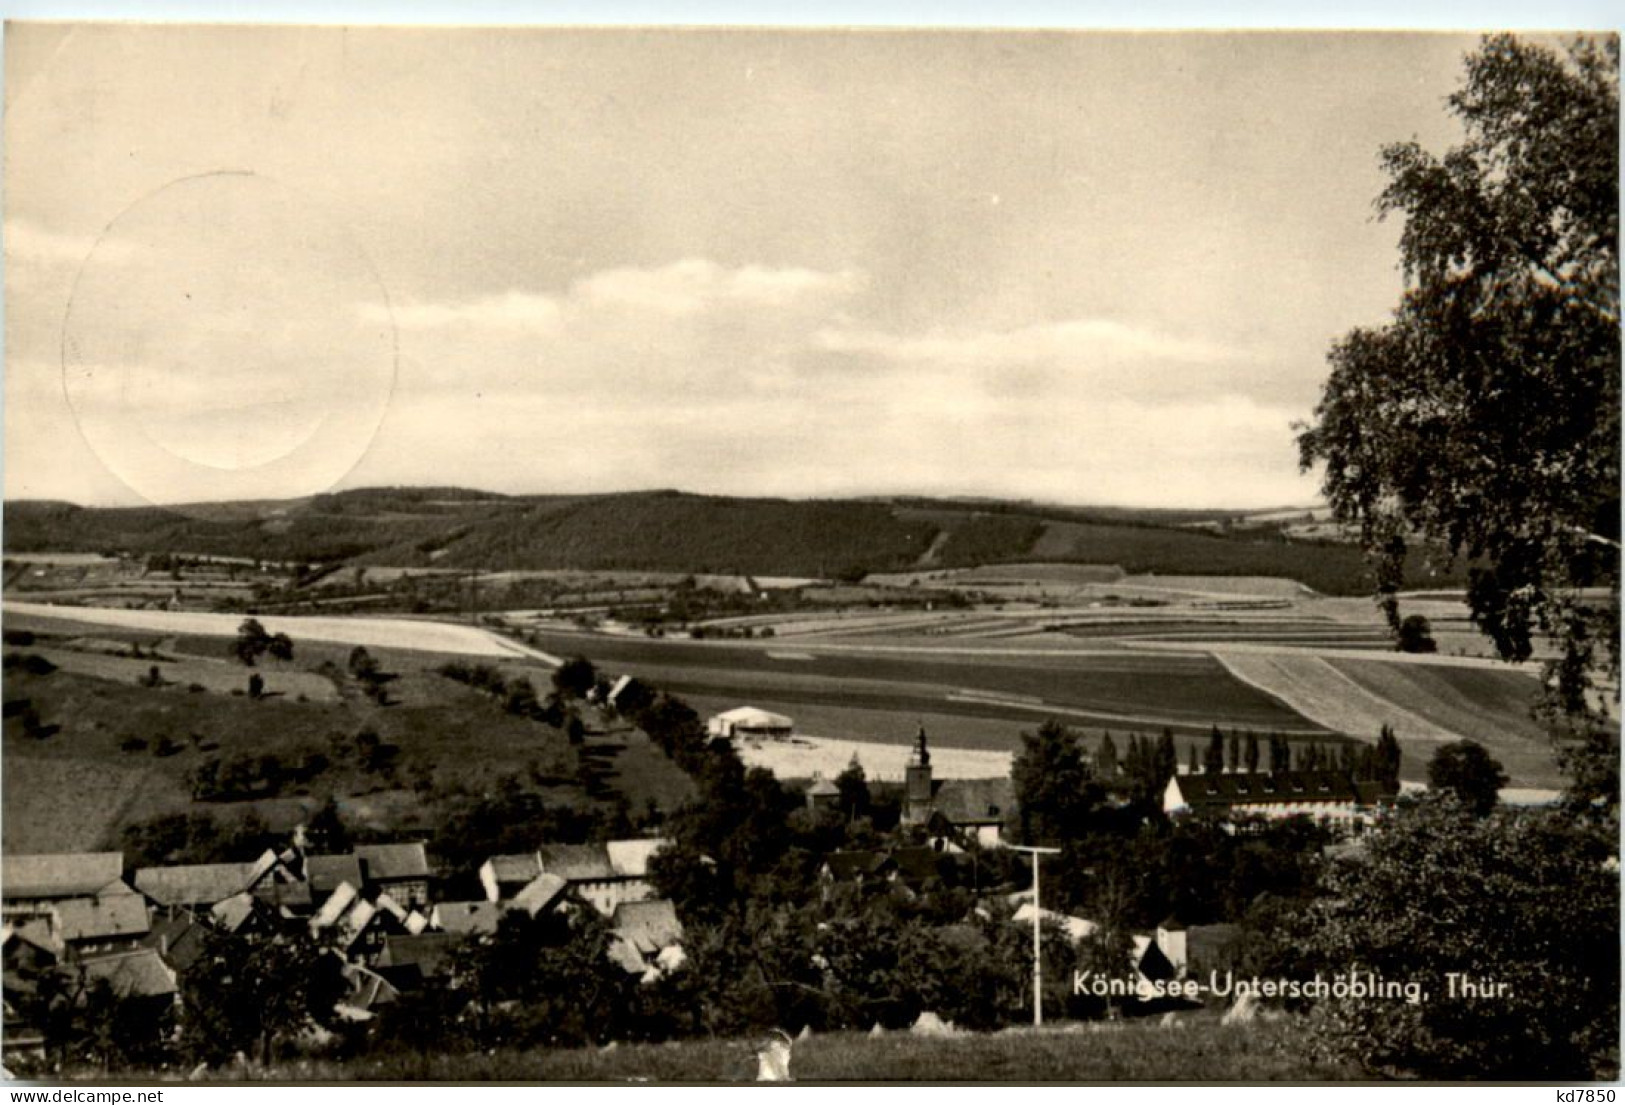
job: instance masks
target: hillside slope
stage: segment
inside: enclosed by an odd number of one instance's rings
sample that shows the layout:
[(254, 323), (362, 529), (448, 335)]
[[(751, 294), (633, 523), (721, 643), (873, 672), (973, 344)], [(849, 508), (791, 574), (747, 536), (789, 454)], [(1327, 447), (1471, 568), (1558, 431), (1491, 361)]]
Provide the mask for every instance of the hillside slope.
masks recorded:
[[(639, 570), (826, 578), (914, 568), (948, 568), (1036, 560), (1118, 566), (1130, 573), (1270, 576), (1294, 579), (1324, 594), (1363, 594), (1371, 586), (1362, 557), (1352, 545), (1290, 540), (1275, 526), (1214, 533), (1169, 523), (1157, 512), (1064, 510), (1039, 506), (915, 500), (795, 500), (703, 496), (664, 491), (598, 495), (513, 497), (453, 489), (363, 489), (279, 503), (215, 504), (193, 508), (84, 508), (62, 503), (6, 502), (4, 544), (7, 553), (82, 551), (229, 556), (272, 561), (428, 568)], [(1419, 561), (1411, 578), (1436, 586), (1459, 582), (1460, 572), (1428, 575)]]

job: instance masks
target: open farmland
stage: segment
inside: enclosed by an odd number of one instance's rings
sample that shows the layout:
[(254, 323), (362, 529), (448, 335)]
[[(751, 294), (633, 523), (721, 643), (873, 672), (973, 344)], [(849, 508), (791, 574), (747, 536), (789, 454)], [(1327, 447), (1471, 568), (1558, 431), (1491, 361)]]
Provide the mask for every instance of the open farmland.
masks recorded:
[[(511, 657), (525, 653), (522, 648), (475, 627), (432, 621), (397, 618), (329, 617), (264, 617), (258, 618), (269, 633), (283, 632), (297, 640), (310, 639), (370, 647), (384, 647), (491, 657)], [(236, 614), (59, 606), (6, 600), (4, 614), (36, 615), (55, 619), (165, 634), (180, 633), (230, 637), (236, 634), (244, 615)]]
[(1307, 733), (1321, 730), (1270, 696), (1234, 679), (1212, 657), (1116, 653), (1027, 655), (971, 650), (966, 651), (841, 648), (798, 642), (790, 651), (777, 642), (752, 644), (670, 641), (603, 635), (542, 633), (539, 640), (547, 650), (564, 655), (582, 653), (606, 669), (630, 671), (685, 697), (861, 708), (875, 715), (866, 731), (819, 735), (889, 740), (888, 734), (913, 732), (913, 719), (923, 712), (1036, 724), (1048, 711), (1116, 728), (1169, 726), (1204, 731), (1212, 725)]
[[(193, 656), (175, 658), (137, 658), (80, 651), (71, 648), (33, 647), (28, 650), (45, 657), (63, 671), (116, 682), (135, 683), (146, 678), (155, 667), (164, 682), (190, 687), (197, 686), (217, 694), (229, 694), (245, 687), (251, 671), (236, 663)], [(252, 670), (265, 680), (268, 694), (289, 696), (314, 701), (334, 701), (339, 695), (330, 679), (266, 659)]]
[(1425, 665), (1405, 665), (1338, 658), (1329, 661), (1339, 672), (1366, 689), (1408, 709), (1412, 713), (1486, 747), (1502, 763), (1512, 780), (1536, 787), (1561, 787), (1562, 779), (1556, 769), (1549, 737), (1531, 714), (1539, 698), (1539, 684), (1527, 671)]
[(1445, 743), (1457, 739), (1457, 735), (1420, 717), (1363, 688), (1333, 667), (1330, 662), (1316, 655), (1269, 654), (1226, 651), (1220, 654), (1223, 664), (1240, 679), (1292, 703), (1299, 712), (1336, 731), (1369, 734), (1372, 740), (1383, 724), (1392, 725), (1401, 736), (1413, 742)]
[(1535, 684), (1525, 676), (1461, 664), (1400, 664), (1391, 659), (1364, 661), (1281, 651), (1272, 653), (1223, 650), (1216, 654), (1236, 676), (1283, 699), (1307, 717), (1335, 730), (1371, 740), (1384, 724), (1392, 726), (1405, 755), (1401, 772), (1405, 779), (1424, 780), (1426, 764), (1441, 744), (1467, 738), (1478, 740), (1503, 762), (1514, 785), (1544, 788), (1563, 785), (1550, 749), (1532, 737), (1527, 712), (1529, 698), (1519, 696), (1515, 685), (1522, 681), (1531, 695)]
[(1294, 599), (1313, 594), (1312, 590), (1292, 579), (1275, 576), (1162, 575), (1131, 575), (1119, 580), (1120, 586), (1149, 592), (1162, 591), (1184, 596), (1223, 597), (1237, 596)]
[[(239, 563), (319, 564), (323, 573), (350, 569), (609, 570), (816, 578), (1040, 561), (1075, 564), (1105, 572), (1288, 577), (1323, 594), (1361, 595), (1370, 589), (1365, 564), (1352, 544), (1288, 540), (1273, 522), (1241, 532), (1201, 532), (1182, 527), (1193, 521), (1225, 521), (1225, 512), (1049, 508), (1027, 503), (931, 501), (737, 499), (662, 491), (578, 496), (508, 496), (454, 489), (361, 489), (289, 501), (195, 505), (182, 512), (153, 508), (82, 508), (64, 502), (6, 502), (5, 537), (8, 553), (120, 551), (133, 557), (206, 555)], [(1457, 585), (1461, 578), (1431, 579), (1422, 573), (1420, 556), (1411, 577), (1422, 585)]]

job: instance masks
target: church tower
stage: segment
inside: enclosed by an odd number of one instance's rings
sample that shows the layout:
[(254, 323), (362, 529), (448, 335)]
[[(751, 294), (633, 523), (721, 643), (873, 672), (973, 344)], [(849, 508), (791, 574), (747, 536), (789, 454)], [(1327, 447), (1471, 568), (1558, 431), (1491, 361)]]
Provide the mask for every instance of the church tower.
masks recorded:
[(926, 733), (922, 723), (905, 771), (905, 800), (902, 823), (913, 825), (926, 823), (931, 817), (933, 805), (933, 781)]

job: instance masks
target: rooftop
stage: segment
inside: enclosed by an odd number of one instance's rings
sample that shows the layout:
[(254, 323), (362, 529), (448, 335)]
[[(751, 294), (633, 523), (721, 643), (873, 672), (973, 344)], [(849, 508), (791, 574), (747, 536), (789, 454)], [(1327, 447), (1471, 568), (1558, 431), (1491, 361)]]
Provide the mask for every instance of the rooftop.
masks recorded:
[(138, 894), (119, 894), (107, 897), (66, 899), (54, 904), (61, 939), (65, 942), (105, 939), (111, 937), (142, 936), (150, 931), (150, 920), (146, 903)]
[(168, 906), (211, 906), (248, 888), (256, 875), (257, 865), (253, 863), (224, 863), (168, 866), (139, 869), (135, 875), (135, 887), (158, 904)]
[(151, 947), (133, 951), (91, 958), (82, 962), (81, 968), (88, 979), (106, 979), (116, 994), (125, 997), (163, 997), (177, 994), (178, 988), (175, 973)]
[(321, 897), (331, 893), (343, 882), (358, 887), (362, 881), (360, 862), (355, 854), (336, 854), (332, 855), (309, 855), (305, 857), (305, 876), (316, 897)]
[(774, 729), (785, 729), (793, 727), (793, 721), (788, 717), (750, 706), (743, 706), (714, 715), (711, 721), (729, 724), (736, 727)]
[(1338, 770), (1311, 771), (1202, 773), (1176, 775), (1174, 779), (1185, 802), (1194, 808), (1271, 803), (1326, 802), (1355, 803), (1361, 801), (1361, 791), (1349, 772)]
[(559, 876), (551, 874), (543, 874), (538, 876), (518, 892), (512, 900), (512, 906), (525, 911), (533, 917), (545, 910), (555, 903), (568, 887), (566, 880)]
[(7, 900), (81, 897), (95, 894), (123, 877), (124, 861), (120, 852), (95, 853), (21, 854), (7, 853), (0, 857), (0, 894)]
[(580, 845), (545, 845), (538, 849), (543, 872), (559, 876), (571, 882), (603, 880), (618, 877), (610, 858), (607, 847), (601, 843)]
[(945, 780), (937, 785), (933, 799), (933, 809), (953, 825), (1004, 823), (1016, 810), (1017, 806), (1013, 782), (1007, 777), (960, 780)]
[(624, 902), (617, 905), (611, 919), (611, 928), (616, 937), (629, 943), (643, 955), (652, 955), (664, 948), (682, 942), (683, 930), (676, 913), (674, 903), (665, 899), (637, 902)]
[(497, 931), (503, 911), (501, 903), (479, 900), (477, 901), (441, 902), (433, 906), (433, 921), (446, 933), (464, 935), (492, 934)]
[(426, 854), (425, 845), (421, 842), (407, 843), (358, 845), (353, 850), (354, 856), (365, 864), (364, 872), (366, 879), (374, 882), (414, 879), (428, 879), (431, 873)]
[(665, 839), (643, 839), (611, 840), (605, 846), (612, 870), (619, 876), (633, 878), (647, 877), (649, 861), (658, 850), (668, 843)]
[(540, 858), (534, 852), (522, 854), (498, 855), (491, 856), (487, 861), (496, 882), (526, 884), (543, 872)]

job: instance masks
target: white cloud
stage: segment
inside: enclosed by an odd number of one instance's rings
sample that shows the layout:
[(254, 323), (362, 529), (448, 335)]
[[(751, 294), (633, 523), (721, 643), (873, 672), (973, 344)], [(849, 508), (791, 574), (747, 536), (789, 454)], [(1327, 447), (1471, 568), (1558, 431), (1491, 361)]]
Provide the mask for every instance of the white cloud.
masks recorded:
[(821, 272), (804, 268), (771, 268), (753, 265), (730, 269), (708, 260), (690, 258), (657, 269), (619, 268), (600, 272), (572, 285), (571, 297), (587, 304), (613, 305), (673, 315), (687, 315), (719, 306), (739, 304), (783, 309), (845, 297), (862, 288), (863, 276), (853, 271)]
[[(401, 329), (403, 392), (410, 398), (542, 397), (561, 402), (642, 402), (645, 416), (658, 405), (745, 392), (775, 391), (796, 385), (795, 360), (813, 346), (811, 334), (832, 321), (865, 283), (860, 273), (750, 265), (731, 267), (692, 258), (653, 268), (616, 267), (583, 277), (556, 295), (517, 289), (464, 301), (400, 303), (392, 311)], [(369, 321), (381, 320), (387, 312), (374, 305), (361, 309)]]
[(994, 367), (1013, 364), (1085, 362), (1118, 364), (1135, 361), (1158, 361), (1189, 365), (1210, 365), (1236, 360), (1238, 351), (1200, 340), (1178, 337), (1129, 325), (1112, 319), (1084, 318), (1000, 330), (982, 329), (905, 334), (829, 329), (818, 333), (820, 345), (834, 352), (872, 354), (894, 360)]
[[(513, 290), (495, 295), (454, 302), (407, 301), (394, 306), (392, 316), (401, 328), (420, 330), (458, 326), (496, 330), (519, 329), (549, 332), (568, 324), (590, 324), (595, 314), (606, 311), (641, 313), (653, 319), (666, 319), (740, 307), (788, 311), (807, 310), (850, 296), (865, 285), (862, 275), (853, 271), (824, 272), (803, 268), (773, 268), (757, 265), (729, 268), (705, 259), (686, 259), (656, 268), (624, 267), (604, 270), (575, 281), (559, 296)], [(367, 321), (385, 321), (391, 313), (370, 302), (360, 310)]]
[(362, 318), (369, 322), (387, 322), (392, 319), (401, 329), (420, 330), (460, 326), (477, 329), (549, 331), (557, 327), (562, 314), (558, 301), (549, 296), (510, 291), (503, 294), (457, 303), (410, 302), (394, 305), (392, 310), (375, 303), (364, 304), (361, 309)]

